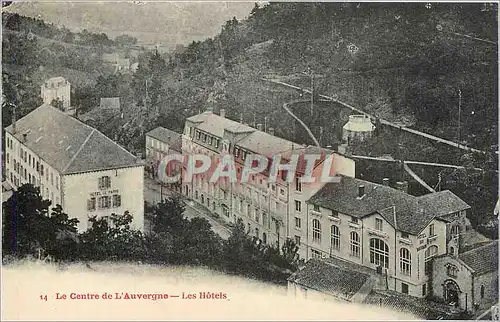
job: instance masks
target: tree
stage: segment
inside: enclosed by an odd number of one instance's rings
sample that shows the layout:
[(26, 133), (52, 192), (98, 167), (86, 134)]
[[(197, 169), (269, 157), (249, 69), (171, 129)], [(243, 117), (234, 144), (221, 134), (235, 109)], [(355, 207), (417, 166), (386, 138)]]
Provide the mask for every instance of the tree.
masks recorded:
[(51, 105), (56, 108), (60, 110), (64, 111), (63, 101), (58, 97), (52, 100), (50, 105)]
[(146, 243), (143, 235), (140, 231), (132, 229), (130, 224), (133, 222), (133, 216), (127, 211), (122, 215), (112, 214), (108, 216), (99, 217), (95, 216), (90, 218), (91, 227), (81, 234), (80, 251), (84, 260), (143, 260), (146, 256)]
[(52, 209), (52, 213), (49, 216), (49, 207), (51, 202), (41, 197), (39, 188), (29, 184), (19, 187), (8, 200), (3, 203), (3, 237), (2, 242), (4, 253), (22, 257), (28, 255), (50, 255), (57, 258), (64, 258), (67, 254), (62, 252), (59, 244), (61, 240), (65, 240), (68, 234), (74, 234), (76, 231), (77, 219), (69, 219), (68, 215), (63, 213), (62, 208), (58, 205)]
[(153, 231), (156, 233), (161, 233), (178, 231), (183, 229), (186, 225), (186, 219), (184, 218), (185, 204), (181, 199), (177, 198), (166, 198), (161, 202), (157, 204), (153, 213), (152, 216)]

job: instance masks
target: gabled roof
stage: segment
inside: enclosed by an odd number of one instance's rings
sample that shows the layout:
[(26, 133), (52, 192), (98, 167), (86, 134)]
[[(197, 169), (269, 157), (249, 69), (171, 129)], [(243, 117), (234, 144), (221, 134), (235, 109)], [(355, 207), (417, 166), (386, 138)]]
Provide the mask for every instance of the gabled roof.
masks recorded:
[[(440, 217), (447, 213), (456, 212), (464, 209), (467, 204), (450, 192), (445, 191), (426, 196), (416, 197), (391, 187), (351, 177), (341, 176), (340, 182), (336, 182), (328, 183), (313, 196), (308, 201), (308, 203), (349, 215), (360, 218), (377, 213), (381, 215), (393, 226), (402, 231), (415, 235), (419, 233), (434, 219), (445, 220)], [(360, 186), (364, 186), (364, 197), (358, 198), (358, 191)], [(444, 204), (444, 202), (438, 201), (441, 197), (450, 204)], [(437, 204), (442, 207), (438, 209), (434, 206)], [(394, 217), (396, 217), (396, 223), (394, 223)]]
[(465, 252), (458, 255), (458, 258), (462, 261), (474, 271), (476, 275), (481, 275), (490, 272), (498, 270), (498, 241), (493, 241), (485, 245), (484, 244)]
[(328, 262), (316, 259), (310, 259), (301, 270), (296, 272), (289, 277), (288, 281), (295, 283), (301, 286), (348, 300), (354, 296), (369, 279), (369, 275), (354, 271), (345, 269)]
[(100, 132), (63, 112), (47, 104), (43, 104), (16, 122), (16, 133), (12, 134), (12, 125), (6, 128), (7, 132), (11, 134), (21, 142), (23, 141), (23, 134), (27, 134), (25, 146), (31, 150), (51, 166), (62, 174), (78, 173), (108, 169), (137, 166), (136, 157)]
[(157, 127), (146, 134), (146, 136), (149, 136), (169, 145), (170, 147), (176, 151), (181, 152), (182, 136), (178, 133), (169, 129), (161, 127)]

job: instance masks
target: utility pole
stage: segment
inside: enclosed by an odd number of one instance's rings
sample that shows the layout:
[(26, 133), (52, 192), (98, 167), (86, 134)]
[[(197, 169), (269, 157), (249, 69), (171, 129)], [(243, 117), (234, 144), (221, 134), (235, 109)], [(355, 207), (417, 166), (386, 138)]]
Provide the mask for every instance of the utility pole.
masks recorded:
[(458, 106), (458, 142), (460, 142), (461, 132), (461, 89), (459, 89), (458, 92), (458, 99), (459, 97)]

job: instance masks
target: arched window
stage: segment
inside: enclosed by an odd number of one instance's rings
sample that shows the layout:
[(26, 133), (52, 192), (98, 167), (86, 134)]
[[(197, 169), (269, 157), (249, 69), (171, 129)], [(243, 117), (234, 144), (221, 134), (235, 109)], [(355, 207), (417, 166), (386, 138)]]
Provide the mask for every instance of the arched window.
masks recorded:
[(450, 247), (450, 254), (454, 255), (455, 253), (454, 247)]
[(334, 225), (332, 225), (331, 228), (331, 248), (336, 250), (340, 249), (340, 231), (338, 226)]
[(370, 262), (373, 264), (387, 268), (389, 267), (389, 248), (385, 242), (377, 238), (373, 238), (371, 239), (370, 240)]
[(481, 299), (483, 299), (485, 294), (485, 286), (483, 285), (481, 285), (480, 289), (480, 293)]
[(263, 243), (266, 244), (267, 242), (267, 235), (264, 231), (262, 238)]
[(432, 271), (432, 258), (438, 254), (438, 247), (434, 245), (431, 245), (425, 252), (425, 271), (426, 275), (429, 275)]
[(360, 239), (358, 233), (354, 232), (351, 232), (350, 235), (350, 251), (352, 256), (360, 258)]
[(313, 219), (312, 223), (313, 229), (313, 242), (320, 243), (321, 241), (321, 225), (319, 220), (317, 219)]
[(400, 251), (400, 270), (402, 274), (410, 276), (411, 274), (411, 254), (409, 250), (405, 248), (401, 248)]

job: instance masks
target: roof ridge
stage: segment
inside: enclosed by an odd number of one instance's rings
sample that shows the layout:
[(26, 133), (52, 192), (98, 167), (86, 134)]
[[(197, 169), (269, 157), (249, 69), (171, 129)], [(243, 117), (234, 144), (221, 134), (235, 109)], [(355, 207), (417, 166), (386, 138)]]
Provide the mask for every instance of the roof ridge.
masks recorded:
[(84, 141), (81, 145), (77, 151), (68, 163), (63, 169), (62, 173), (64, 174), (69, 167), (73, 162), (81, 151), (82, 151), (84, 147), (87, 143), (94, 132), (94, 130), (92, 130)]
[(497, 240), (493, 240), (489, 242), (485, 242), (485, 244), (471, 249), (465, 252), (459, 254), (458, 256), (464, 255), (473, 251), (475, 251), (482, 248), (492, 245), (495, 243), (497, 243), (498, 245), (499, 241)]

